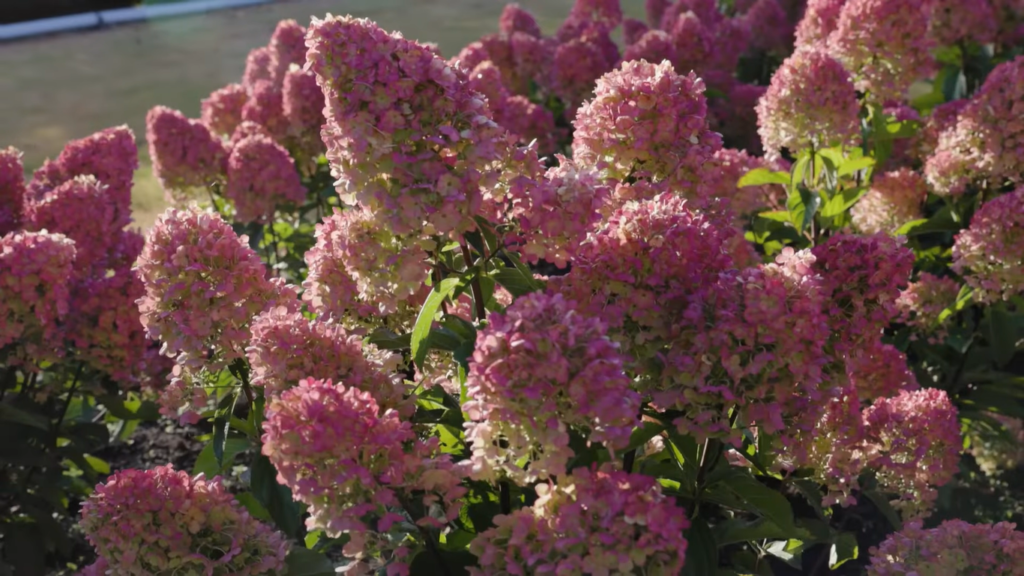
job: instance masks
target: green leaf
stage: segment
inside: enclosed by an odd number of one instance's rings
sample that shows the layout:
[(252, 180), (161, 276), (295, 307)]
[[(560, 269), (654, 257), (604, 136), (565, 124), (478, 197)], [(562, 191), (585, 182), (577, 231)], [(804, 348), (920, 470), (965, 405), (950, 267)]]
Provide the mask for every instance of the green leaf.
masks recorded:
[(154, 402), (147, 400), (144, 401), (137, 398), (130, 398), (126, 400), (116, 395), (102, 395), (96, 397), (96, 400), (105, 407), (110, 414), (123, 420), (133, 420), (154, 421), (158, 420), (160, 416), (158, 407)]
[(858, 158), (846, 159), (838, 168), (838, 174), (840, 177), (852, 174), (858, 171), (874, 166), (876, 161), (875, 159), (869, 156), (865, 156)]
[(379, 349), (396, 351), (399, 350), (405, 350), (410, 348), (411, 335), (407, 334), (399, 335), (386, 328), (381, 328), (376, 330), (368, 336), (367, 342), (376, 345)]
[(902, 236), (911, 235), (910, 233), (925, 224), (930, 220), (926, 219), (917, 219), (906, 223), (896, 230), (895, 235)]
[(532, 275), (528, 276), (519, 268), (500, 268), (491, 273), (492, 278), (500, 285), (507, 289), (515, 298), (537, 291), (538, 285), (532, 277)]
[(729, 519), (714, 527), (715, 541), (721, 546), (742, 542), (770, 539), (784, 539), (789, 537), (793, 534), (782, 529), (769, 520), (761, 518), (753, 521), (748, 521), (740, 519)]
[(691, 520), (691, 526), (684, 532), (688, 544), (687, 547), (686, 558), (682, 572), (683, 576), (706, 576), (713, 573), (717, 570), (719, 562), (718, 557), (718, 546), (714, 534), (705, 519), (699, 517)]
[(770, 211), (757, 214), (757, 217), (773, 221), (786, 223), (790, 222), (790, 215), (788, 211)]
[(659, 422), (654, 422), (644, 421), (641, 426), (634, 429), (631, 435), (629, 443), (627, 447), (624, 451), (634, 450), (642, 446), (666, 429), (666, 425)]
[(999, 367), (1005, 366), (1015, 355), (1018, 341), (1017, 318), (1001, 306), (988, 309), (989, 343), (993, 352), (993, 358)]
[(33, 427), (45, 431), (49, 431), (49, 421), (44, 417), (40, 415), (30, 413), (20, 409), (8, 403), (0, 403), (0, 421), (4, 421)]
[(439, 549), (431, 550), (427, 549), (422, 551), (414, 557), (409, 567), (410, 576), (433, 576), (438, 575), (459, 576), (468, 574), (468, 568), (477, 564), (476, 556), (464, 550), (455, 550)]
[(814, 481), (806, 479), (797, 479), (792, 483), (814, 509), (819, 518), (824, 519), (826, 518), (825, 510), (822, 505), (822, 499), (821, 487)]
[(104, 460), (88, 454), (83, 454), (84, 459), (92, 468), (97, 473), (106, 475), (110, 473), (111, 469), (109, 464)]
[(235, 496), (236, 500), (247, 510), (252, 517), (263, 522), (272, 523), (273, 519), (265, 508), (256, 498), (251, 492), (242, 492)]
[(897, 531), (902, 529), (902, 522), (898, 513), (892, 506), (887, 496), (877, 490), (866, 490), (862, 493), (869, 498), (893, 527)]
[(844, 190), (834, 195), (825, 205), (820, 212), (823, 218), (833, 218), (842, 214), (856, 203), (862, 197), (867, 193), (868, 187), (857, 187)]
[(318, 529), (308, 532), (305, 537), (303, 542), (307, 549), (313, 549), (319, 541), (320, 541), (324, 534), (323, 530)]
[(800, 540), (792, 539), (772, 542), (765, 547), (765, 551), (781, 560), (791, 566), (798, 569), (802, 568), (801, 556), (805, 548), (804, 543)]
[(276, 470), (265, 455), (260, 454), (255, 459), (251, 467), (250, 484), (253, 495), (265, 507), (277, 526), (290, 538), (295, 538), (299, 531), (300, 525), (300, 508), (292, 498), (291, 492), (288, 488), (277, 483), (276, 476)]
[(858, 558), (858, 543), (855, 535), (848, 532), (842, 532), (831, 546), (829, 561), (829, 568), (834, 570), (849, 560), (854, 560)]
[(298, 546), (294, 546), (289, 552), (286, 560), (287, 572), (288, 576), (335, 576), (335, 570), (332, 563), (327, 557), (320, 553)]
[(446, 278), (434, 287), (420, 311), (411, 335), (410, 346), (414, 361), (417, 366), (421, 366), (429, 349), (426, 341), (436, 314), (441, 304), (458, 286), (461, 281), (461, 278)]
[(733, 468), (721, 480), (708, 488), (707, 492), (709, 496), (717, 492), (723, 492), (746, 504), (745, 509), (754, 512), (771, 521), (777, 526), (789, 534), (799, 534), (799, 529), (795, 526), (793, 511), (787, 499), (780, 493), (763, 484), (750, 474), (749, 470)]
[(803, 233), (813, 220), (816, 213), (821, 204), (821, 196), (802, 185), (798, 185), (796, 189), (791, 192), (787, 201), (787, 209), (789, 210), (792, 224), (797, 228), (800, 233)]
[(737, 184), (738, 188), (771, 184), (779, 184), (788, 186), (790, 182), (790, 174), (783, 171), (772, 171), (765, 168), (755, 168), (741, 177)]
[(220, 463), (215, 455), (213, 442), (207, 443), (199, 454), (192, 471), (193, 476), (202, 473), (209, 479), (222, 474), (225, 467), (230, 465), (236, 456), (250, 447), (249, 439), (238, 437), (228, 437), (222, 446), (223, 454)]
[(917, 134), (920, 127), (920, 123), (912, 120), (904, 121), (891, 121), (886, 124), (884, 134), (879, 136), (891, 139), (903, 139), (912, 137)]

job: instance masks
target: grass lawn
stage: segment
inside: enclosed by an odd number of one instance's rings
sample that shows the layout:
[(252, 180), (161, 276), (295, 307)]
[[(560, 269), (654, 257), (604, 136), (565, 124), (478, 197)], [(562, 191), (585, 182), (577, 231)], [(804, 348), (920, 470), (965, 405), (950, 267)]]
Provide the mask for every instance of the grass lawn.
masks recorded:
[[(200, 100), (213, 90), (241, 78), (248, 50), (265, 44), (279, 19), (293, 18), (306, 25), (312, 16), (347, 13), (376, 20), (385, 29), (402, 31), (406, 37), (438, 43), (446, 57), (483, 34), (495, 30), (504, 0), (294, 0), (235, 10), (14, 42), (0, 46), (0, 103), (0, 146), (12, 145), (24, 151), (26, 166), (32, 169), (59, 152), (67, 140), (79, 138), (106, 127), (127, 123), (134, 131), (145, 156), (144, 114), (154, 105), (164, 104), (197, 118)], [(134, 195), (137, 224), (147, 228), (163, 208), (162, 192), (153, 178), (144, 156)], [(553, 31), (571, 8), (572, 0), (518, 0), (535, 14), (546, 32)], [(643, 11), (641, 0), (626, 0), (627, 12), (637, 15)]]

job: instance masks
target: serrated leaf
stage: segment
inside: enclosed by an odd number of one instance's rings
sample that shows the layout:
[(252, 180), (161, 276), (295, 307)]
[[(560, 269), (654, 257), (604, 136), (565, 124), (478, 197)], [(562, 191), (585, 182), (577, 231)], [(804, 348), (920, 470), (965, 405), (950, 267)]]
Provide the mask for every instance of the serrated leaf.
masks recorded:
[(795, 190), (791, 191), (787, 203), (787, 208), (790, 214), (792, 224), (802, 234), (813, 220), (815, 215), (821, 204), (821, 199), (820, 195), (802, 185), (798, 185)]
[(737, 187), (739, 188), (772, 184), (790, 185), (790, 174), (783, 171), (774, 171), (764, 168), (756, 168), (747, 173), (738, 180)]
[(867, 187), (857, 187), (844, 190), (834, 195), (825, 205), (820, 212), (823, 218), (833, 218), (842, 214), (860, 200), (868, 191)]
[(208, 478), (212, 478), (223, 473), (225, 466), (231, 464), (236, 456), (250, 447), (249, 440), (245, 438), (233, 437), (228, 437), (223, 446), (223, 457), (219, 463), (214, 452), (213, 442), (207, 443), (200, 452), (192, 471), (193, 476), (202, 473)]
[(749, 470), (733, 468), (721, 480), (707, 489), (709, 496), (715, 492), (724, 491), (736, 499), (745, 503), (745, 509), (754, 512), (771, 521), (777, 526), (789, 534), (796, 535), (800, 533), (799, 529), (795, 526), (793, 511), (785, 496), (763, 484), (750, 474)]
[(435, 316), (442, 303), (460, 284), (461, 278), (446, 278), (434, 287), (421, 308), (412, 332), (410, 340), (410, 346), (413, 358), (416, 366), (421, 366), (426, 357), (429, 347), (427, 340)]
[(500, 285), (507, 289), (514, 297), (519, 297), (536, 291), (538, 287), (532, 276), (526, 276), (523, 271), (518, 268), (500, 268), (491, 273), (492, 278)]

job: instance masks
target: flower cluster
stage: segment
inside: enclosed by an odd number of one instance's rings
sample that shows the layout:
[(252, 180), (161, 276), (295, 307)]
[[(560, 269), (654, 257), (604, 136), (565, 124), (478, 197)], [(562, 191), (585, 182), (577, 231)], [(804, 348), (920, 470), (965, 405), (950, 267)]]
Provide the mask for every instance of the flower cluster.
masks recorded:
[(620, 180), (630, 177), (655, 181), (665, 181), (674, 186), (692, 186), (697, 182), (701, 167), (721, 146), (721, 137), (710, 131), (707, 124), (703, 82), (691, 73), (686, 76), (678, 75), (669, 63), (651, 64), (644, 61), (624, 62), (620, 68), (598, 79), (594, 98), (583, 105), (577, 115), (573, 146), (573, 159), (579, 166), (598, 169), (606, 178)]
[(227, 182), (223, 192), (224, 197), (233, 201), (236, 209), (235, 219), (240, 222), (257, 222), (266, 223), (272, 219), (277, 206), (283, 204), (301, 204), (306, 195), (306, 189), (302, 183), (292, 158), (280, 144), (265, 136), (249, 136), (234, 144), (227, 165)]
[(852, 209), (851, 215), (854, 226), (864, 234), (894, 233), (901, 225), (924, 216), (922, 209), (928, 193), (924, 178), (918, 173), (906, 168), (882, 174), (873, 179), (869, 190)]
[(738, 216), (747, 216), (769, 207), (775, 207), (785, 203), (785, 189), (777, 185), (767, 185), (738, 187), (739, 180), (748, 172), (757, 168), (774, 169), (778, 167), (762, 158), (755, 157), (742, 150), (724, 148), (717, 151), (704, 169), (704, 189), (700, 191), (703, 196), (697, 198), (700, 205), (710, 205), (717, 201), (720, 209), (724, 209)]
[(685, 512), (666, 496), (653, 478), (625, 472), (577, 468), (571, 476), (560, 477), (558, 485), (538, 484), (538, 498), (534, 506), (494, 518), (495, 526), (480, 534), (470, 543), (470, 551), (479, 558), (479, 567), (469, 569), (472, 575), (549, 573), (554, 574), (589, 574), (626, 575), (635, 573), (677, 575), (681, 573), (687, 547), (683, 532), (688, 526)]
[(0, 237), (19, 228), (23, 215), (25, 195), (24, 173), (21, 158), (21, 152), (11, 147), (6, 149), (0, 149)]
[(108, 264), (107, 258), (112, 243), (118, 239), (118, 233), (123, 224), (119, 217), (119, 211), (114, 199), (109, 194), (109, 189), (91, 176), (78, 176), (59, 185), (37, 201), (28, 202), (25, 212), (25, 227), (34, 230), (45, 230), (62, 234), (74, 241), (76, 252), (76, 268), (81, 274), (94, 268), (106, 268)]
[[(466, 382), (469, 401), (462, 406), (470, 419), (466, 424), (466, 439), (472, 446), (473, 473), (480, 478), (493, 478), (499, 471), (517, 481), (527, 482), (562, 475), (572, 454), (569, 444), (570, 428), (583, 433), (592, 441), (604, 443), (611, 448), (624, 448), (639, 414), (640, 398), (630, 387), (617, 346), (605, 334), (606, 327), (599, 319), (585, 316), (576, 310), (575, 304), (558, 295), (535, 293), (519, 298), (501, 314), (490, 315), (488, 326), (479, 333)], [(525, 471), (518, 463), (521, 459), (528, 462)]]
[(205, 99), (201, 103), (201, 119), (210, 131), (220, 136), (229, 137), (242, 121), (242, 110), (248, 100), (248, 92), (242, 84), (233, 83), (214, 91)]
[(838, 25), (840, 13), (847, 0), (808, 0), (804, 14), (797, 26), (795, 32), (795, 42), (797, 49), (819, 45), (823, 45)]
[(869, 99), (880, 103), (891, 99), (900, 100), (913, 81), (928, 75), (932, 68), (931, 41), (927, 31), (930, 15), (930, 3), (913, 0), (848, 0), (842, 7), (835, 29), (828, 39), (828, 52), (851, 72), (857, 89), (866, 93)]
[(893, 346), (877, 340), (872, 342), (865, 342), (860, 349), (850, 354), (845, 363), (847, 379), (854, 388), (860, 400), (865, 401), (894, 396), (903, 390), (915, 390), (919, 387), (916, 378), (909, 368), (906, 355)]
[(387, 374), (364, 355), (361, 338), (335, 323), (306, 319), (300, 312), (276, 308), (263, 313), (253, 320), (251, 329), (252, 337), (246, 350), (251, 370), (251, 382), (253, 386), (262, 386), (270, 393), (282, 392), (306, 378), (336, 380), (350, 387), (369, 392), (382, 408), (398, 408), (403, 398), (402, 382)]
[(223, 144), (201, 121), (187, 118), (180, 112), (158, 105), (147, 113), (147, 140), (154, 173), (163, 187), (167, 201), (172, 204), (185, 202), (190, 198), (193, 188), (204, 188), (211, 183), (222, 180), (226, 171), (227, 153)]
[[(145, 286), (145, 295), (138, 300), (142, 321), (150, 336), (163, 342), (165, 354), (177, 357), (181, 366), (198, 368), (243, 357), (252, 318), (267, 309), (278, 306), (293, 307), (299, 304), (294, 290), (268, 278), (266, 269), (244, 236), (239, 237), (219, 216), (193, 208), (185, 210), (168, 209), (157, 221), (146, 237), (146, 244), (137, 264), (138, 273)], [(217, 357), (208, 356), (211, 349), (219, 351)]]
[(994, 576), (1015, 576), (1024, 564), (1024, 532), (1016, 531), (1016, 525), (1008, 522), (993, 524), (970, 524), (961, 520), (948, 520), (933, 528), (925, 529), (921, 522), (910, 522), (871, 551), (872, 562), (867, 568), (867, 576), (910, 576), (920, 574), (951, 575), (984, 574)]
[(998, 23), (995, 11), (989, 0), (932, 0), (931, 12), (928, 32), (938, 45), (955, 45), (959, 42), (969, 40), (982, 44), (993, 41), (997, 33)]
[(945, 327), (950, 319), (939, 319), (942, 311), (954, 305), (960, 290), (959, 284), (951, 278), (936, 276), (927, 272), (921, 272), (916, 281), (911, 282), (901, 293), (896, 302), (899, 313), (898, 321), (915, 328), (921, 333), (933, 334), (929, 339), (943, 338), (946, 332)]
[(490, 118), (485, 100), (469, 88), (465, 71), (448, 64), (430, 48), (388, 33), (369, 21), (347, 17), (314, 20), (308, 35), (309, 63), (325, 95), (327, 119), (322, 135), (342, 199), (361, 203), (396, 234), (462, 231), (476, 227), (472, 219), (482, 201), (481, 187), (495, 174), (494, 162), (502, 157), (507, 146), (505, 132)]
[(300, 70), (290, 70), (285, 75), (282, 88), (282, 112), (289, 125), (289, 141), (293, 142), (298, 158), (313, 160), (324, 151), (324, 144), (320, 137), (320, 131), (324, 122), (324, 96), (316, 81), (316, 76), (312, 72)]
[(302, 283), (305, 290), (303, 297), (318, 314), (339, 320), (350, 312), (358, 316), (377, 314), (393, 314), (403, 302), (408, 301), (421, 289), (430, 271), (424, 250), (415, 243), (391, 233), (379, 225), (370, 209), (335, 210), (333, 215), (326, 217), (316, 228), (316, 245), (306, 253), (305, 260), (309, 268), (308, 278)]
[(914, 261), (913, 252), (902, 245), (902, 241), (884, 234), (865, 236), (838, 234), (815, 247), (812, 252), (816, 258), (815, 269), (821, 274), (828, 304), (828, 321), (837, 338), (836, 349), (841, 352), (857, 348), (858, 343), (877, 340), (885, 326), (898, 315), (896, 300), (909, 280)]
[(115, 473), (83, 503), (81, 527), (111, 574), (159, 574), (182, 573), (228, 576), (280, 575), (286, 572), (284, 560), (290, 546), (284, 536), (251, 517), (217, 478), (208, 481), (201, 475), (194, 478), (168, 465), (144, 471), (131, 469)]
[(926, 162), (925, 173), (929, 184), (939, 195), (958, 195), (963, 193), (969, 184), (984, 180), (989, 188), (998, 189), (1006, 182), (1017, 184), (1024, 181), (1024, 123), (1021, 119), (1024, 112), (1024, 55), (1000, 64), (989, 74), (981, 88), (958, 113), (956, 121), (940, 133), (934, 153)]
[(859, 107), (853, 84), (848, 73), (839, 62), (821, 50), (808, 48), (798, 50), (784, 62), (773, 76), (768, 89), (757, 105), (758, 129), (766, 156), (776, 158), (783, 147), (795, 151), (810, 147), (819, 149), (838, 144), (851, 144), (859, 133)]
[[(310, 506), (307, 527), (323, 529), (331, 537), (347, 534), (352, 538), (344, 550), (345, 555), (370, 568), (375, 554), (384, 553), (387, 559), (411, 558), (404, 535), (418, 537), (415, 526), (440, 527), (459, 515), (459, 499), (465, 490), (458, 485), (461, 479), (460, 469), (438, 450), (437, 437), (424, 441), (417, 438), (410, 422), (401, 420), (395, 410), (382, 410), (370, 393), (341, 384), (307, 379), (271, 400), (263, 427), (263, 452), (278, 470), (278, 481), (290, 488), (297, 499)], [(376, 538), (374, 533), (398, 536), (394, 538)], [(421, 517), (413, 517), (414, 509), (426, 511)]]
[(56, 359), (64, 352), (59, 343), (60, 321), (69, 311), (69, 280), (73, 275), (73, 268), (76, 252), (74, 242), (63, 235), (44, 232), (12, 232), (0, 238), (0, 287), (4, 296), (0, 301), (0, 350), (14, 344), (17, 349), (13, 360), (33, 362)]
[(983, 204), (974, 215), (968, 228), (957, 235), (953, 247), (953, 270), (965, 277), (966, 283), (974, 289), (974, 299), (983, 302), (994, 302), (1001, 298), (1005, 300), (1024, 291), (1024, 186), (1012, 192), (998, 197)]
[(927, 513), (937, 497), (936, 488), (949, 482), (958, 471), (962, 441), (956, 409), (944, 391), (936, 389), (923, 389), (916, 391), (902, 391), (896, 397), (878, 399), (863, 412), (865, 440), (864, 457), (867, 465), (876, 471), (879, 486), (883, 491), (896, 494), (899, 499), (893, 503), (906, 517), (913, 518)]

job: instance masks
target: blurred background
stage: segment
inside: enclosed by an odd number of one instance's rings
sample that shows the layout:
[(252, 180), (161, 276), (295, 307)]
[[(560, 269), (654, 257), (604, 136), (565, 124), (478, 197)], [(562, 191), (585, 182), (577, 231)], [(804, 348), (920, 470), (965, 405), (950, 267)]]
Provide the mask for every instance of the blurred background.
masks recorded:
[[(214, 90), (241, 78), (249, 50), (266, 44), (277, 22), (290, 18), (308, 26), (311, 16), (323, 17), (327, 12), (370, 18), (389, 30), (400, 30), (406, 37), (438, 44), (446, 57), (455, 56), (463, 46), (496, 29), (505, 0), (281, 0), (268, 4), (183, 17), (4, 42), (0, 46), (0, 145), (22, 149), (26, 171), (57, 155), (66, 142), (108, 127), (126, 123), (133, 129), (140, 146), (141, 169), (137, 173), (133, 200), (136, 224), (146, 229), (163, 209), (163, 192), (151, 175), (145, 143), (145, 114), (158, 103), (182, 111), (189, 117), (199, 117), (200, 100)], [(0, 0), (0, 23), (139, 4), (130, 0)], [(521, 5), (534, 13), (545, 32), (551, 33), (566, 16), (573, 0), (518, 0)], [(644, 14), (642, 0), (627, 0), (622, 3), (627, 16)], [(148, 4), (174, 2), (170, 0), (149, 0)]]

